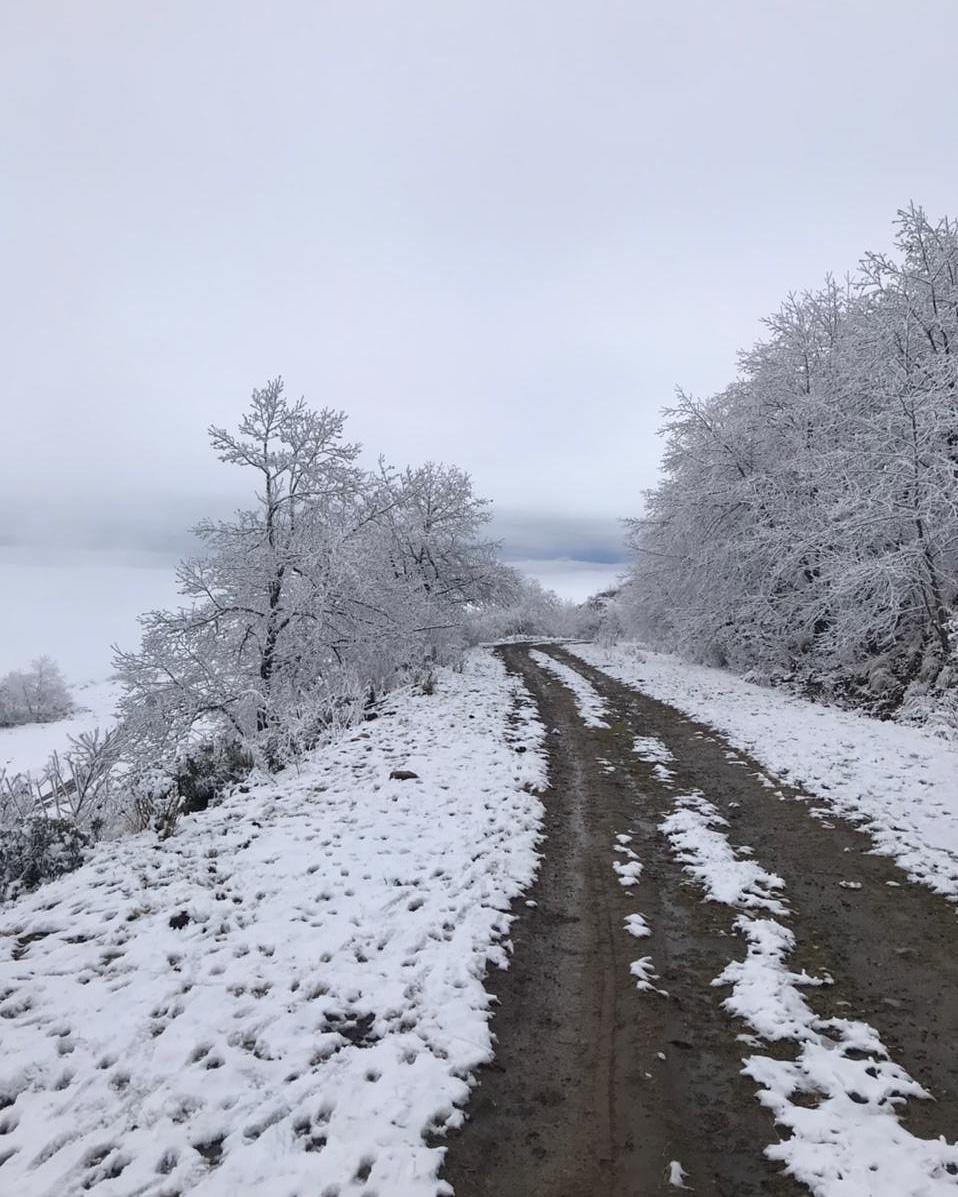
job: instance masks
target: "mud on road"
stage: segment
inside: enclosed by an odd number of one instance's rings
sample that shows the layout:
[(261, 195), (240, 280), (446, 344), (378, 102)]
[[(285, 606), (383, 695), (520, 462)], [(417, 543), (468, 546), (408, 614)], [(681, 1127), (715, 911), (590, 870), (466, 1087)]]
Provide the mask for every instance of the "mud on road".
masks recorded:
[[(729, 962), (744, 956), (744, 943), (731, 932), (735, 911), (704, 899), (675, 858), (659, 823), (673, 810), (676, 788), (702, 791), (729, 821), (728, 839), (784, 879), (797, 945), (790, 966), (835, 980), (810, 1003), (874, 1025), (893, 1057), (930, 1091), (936, 1101), (911, 1102), (901, 1118), (916, 1135), (954, 1138), (958, 1124), (958, 924), (953, 906), (908, 880), (891, 860), (871, 854), (867, 836), (834, 816), (812, 813), (818, 805), (777, 780), (770, 790), (760, 767), (710, 729), (615, 681), (552, 645), (537, 646), (585, 676), (607, 703), (609, 728), (586, 729), (569, 690), (530, 659), (526, 645), (501, 649), (507, 667), (520, 674), (538, 703), (547, 732), (550, 769), (541, 864), (536, 884), (515, 907), (511, 968), (486, 979), (495, 998), (496, 1060), (481, 1071), (462, 1131), (450, 1135), (443, 1175), (459, 1197), (636, 1197), (674, 1193), (672, 1163), (680, 1162), (689, 1190), (718, 1197), (774, 1197), (808, 1192), (763, 1153), (784, 1134), (757, 1100), (755, 1083), (740, 1072), (747, 1049), (735, 1036), (748, 1029), (721, 1008), (727, 991), (711, 984)], [(672, 750), (672, 785), (665, 785), (633, 751), (635, 736), (656, 736)], [(634, 893), (620, 884), (614, 868), (616, 836), (629, 835), (644, 870)], [(655, 962), (655, 990), (638, 990), (629, 965), (643, 955)], [(652, 936), (636, 940), (625, 929), (626, 917), (639, 911), (649, 920)], [(765, 1055), (793, 1055), (788, 1046), (762, 1045)]]

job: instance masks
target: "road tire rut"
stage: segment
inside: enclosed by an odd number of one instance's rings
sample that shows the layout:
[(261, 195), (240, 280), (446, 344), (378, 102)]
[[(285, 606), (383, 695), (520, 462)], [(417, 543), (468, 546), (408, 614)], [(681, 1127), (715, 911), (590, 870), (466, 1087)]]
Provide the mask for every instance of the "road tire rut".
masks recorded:
[(783, 878), (792, 912), (789, 922), (797, 937), (794, 963), (812, 973), (831, 975), (835, 983), (807, 995), (816, 1011), (862, 1020), (874, 1026), (892, 1057), (929, 1091), (935, 1100), (910, 1102), (900, 1118), (913, 1133), (928, 1138), (943, 1134), (952, 1142), (958, 1131), (958, 912), (946, 899), (911, 881), (891, 858), (876, 854), (868, 834), (836, 815), (824, 812), (825, 803), (773, 778), (774, 790), (767, 789), (758, 778), (768, 773), (744, 751), (733, 749), (719, 733), (682, 715), (674, 708), (611, 679), (576, 656), (553, 648), (554, 656), (579, 670), (601, 693), (616, 716), (639, 734), (657, 736), (674, 754), (675, 784), (686, 790), (699, 789), (729, 821), (727, 836), (734, 847), (751, 846), (757, 861)]
[[(516, 908), (511, 967), (487, 980), (498, 1001), (493, 1026), (497, 1041), (495, 1061), (480, 1073), (463, 1130), (450, 1136), (443, 1175), (459, 1197), (644, 1197), (676, 1193), (668, 1178), (672, 1160), (680, 1162), (699, 1197), (789, 1197), (806, 1192), (762, 1154), (778, 1137), (771, 1118), (756, 1100), (754, 1083), (741, 1075), (743, 1052), (712, 981), (743, 947), (730, 933), (731, 912), (705, 904), (672, 857), (659, 825), (671, 805), (661, 788), (642, 780), (630, 723), (617, 721), (607, 729), (586, 730), (568, 690), (533, 663), (523, 647), (502, 650), (507, 666), (520, 674), (537, 701), (548, 733), (550, 774), (542, 860), (536, 885)], [(613, 870), (615, 835), (626, 833), (645, 870), (633, 892), (622, 887)], [(637, 989), (629, 965), (650, 954), (666, 997)], [(652, 938), (636, 939), (623, 929), (626, 916), (641, 910), (653, 928)]]

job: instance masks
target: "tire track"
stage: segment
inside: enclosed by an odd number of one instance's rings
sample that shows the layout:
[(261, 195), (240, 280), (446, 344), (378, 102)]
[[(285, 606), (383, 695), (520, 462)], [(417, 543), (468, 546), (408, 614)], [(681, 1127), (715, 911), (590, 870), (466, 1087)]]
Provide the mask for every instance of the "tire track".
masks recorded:
[[(777, 1137), (770, 1115), (755, 1102), (755, 1085), (741, 1074), (742, 1052), (712, 981), (742, 948), (729, 934), (729, 911), (703, 904), (672, 857), (659, 825), (670, 809), (670, 795), (658, 780), (645, 775), (633, 751), (634, 730), (615, 702), (609, 728), (585, 728), (569, 691), (532, 661), (524, 648), (508, 647), (502, 656), (530, 687), (551, 735), (544, 851), (537, 884), (526, 898), (536, 906), (517, 905), (512, 966), (487, 982), (499, 1000), (493, 1028), (498, 1040), (495, 1062), (481, 1072), (464, 1130), (450, 1137), (444, 1175), (459, 1197), (628, 1197), (675, 1193), (673, 1161), (682, 1163), (690, 1190), (715, 1197), (790, 1197), (805, 1191), (762, 1154)], [(621, 886), (612, 867), (616, 837), (625, 833), (644, 868), (635, 888)], [(629, 964), (645, 953), (652, 957), (659, 987), (670, 997), (637, 989)], [(639, 942), (623, 928), (638, 905), (652, 932)]]
[(617, 718), (667, 742), (675, 757), (675, 783), (682, 789), (701, 789), (729, 822), (726, 832), (734, 849), (753, 848), (756, 859), (783, 878), (793, 911), (790, 921), (798, 941), (796, 961), (811, 973), (830, 975), (835, 982), (809, 1000), (820, 1015), (828, 1008), (874, 1025), (892, 1056), (932, 1093), (934, 1102), (910, 1102), (901, 1119), (915, 1134), (928, 1138), (943, 1134), (952, 1141), (958, 1127), (958, 918), (953, 904), (914, 882), (888, 857), (876, 854), (867, 834), (823, 808), (822, 802), (776, 780), (771, 789), (760, 780), (766, 772), (742, 750), (732, 749), (717, 732), (686, 717), (673, 708), (611, 679), (600, 671), (558, 650), (555, 655), (567, 663), (576, 662), (581, 673), (598, 689)]

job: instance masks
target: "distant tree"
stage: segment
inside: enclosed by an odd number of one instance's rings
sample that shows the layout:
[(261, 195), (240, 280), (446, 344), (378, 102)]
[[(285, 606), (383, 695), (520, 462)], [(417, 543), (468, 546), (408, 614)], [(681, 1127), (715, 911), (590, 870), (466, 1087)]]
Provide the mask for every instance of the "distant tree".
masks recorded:
[(418, 468), (391, 473), (381, 462), (382, 491), (378, 501), (384, 517), (381, 524), (389, 530), (394, 572), (438, 602), (457, 604), (482, 600), (496, 593), (498, 583), (498, 543), (480, 538), (489, 517), (490, 502), (475, 496), (469, 476), (460, 469), (429, 462)]
[(470, 631), (472, 642), (488, 642), (502, 639), (565, 636), (573, 634), (576, 626), (576, 610), (573, 604), (559, 598), (554, 591), (545, 588), (535, 579), (521, 574), (513, 569), (503, 575), (501, 587), (486, 601), (475, 606), (470, 617)]
[(28, 670), (12, 671), (0, 680), (0, 726), (11, 726), (28, 723), (47, 723), (64, 718), (74, 710), (74, 702), (60, 670), (54, 661), (45, 655), (35, 659)]

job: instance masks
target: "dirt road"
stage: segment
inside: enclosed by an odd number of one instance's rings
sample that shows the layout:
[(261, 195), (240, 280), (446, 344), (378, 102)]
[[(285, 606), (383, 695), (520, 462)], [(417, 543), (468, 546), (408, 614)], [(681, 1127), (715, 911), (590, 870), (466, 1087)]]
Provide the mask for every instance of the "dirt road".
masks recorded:
[[(676, 1193), (679, 1181), (699, 1195), (775, 1197), (809, 1192), (763, 1152), (788, 1134), (757, 1101), (757, 1083), (741, 1072), (749, 1048), (736, 1038), (749, 1028), (722, 1009), (729, 990), (712, 984), (730, 961), (743, 958), (746, 946), (732, 930), (737, 911), (709, 900), (683, 867), (660, 824), (674, 809), (676, 791), (702, 791), (728, 821), (725, 831), (733, 847), (783, 879), (797, 945), (788, 966), (835, 982), (805, 995), (813, 1007), (873, 1025), (893, 1059), (929, 1090), (935, 1101), (911, 1101), (900, 1115), (906, 1127), (924, 1138), (958, 1134), (958, 926), (953, 906), (909, 881), (886, 857), (870, 855), (868, 837), (833, 816), (823, 820), (785, 784), (763, 784), (760, 767), (717, 735), (668, 706), (621, 685), (554, 646), (539, 646), (586, 678), (606, 704), (608, 727), (587, 728), (568, 687), (532, 660), (525, 645), (502, 649), (507, 666), (521, 674), (539, 704), (551, 748), (543, 857), (536, 886), (516, 908), (512, 966), (486, 981), (497, 998), (495, 1062), (482, 1072), (463, 1130), (450, 1137), (444, 1175), (459, 1197), (640, 1197)], [(635, 736), (658, 738), (671, 750), (670, 781), (634, 751)], [(624, 887), (613, 868), (616, 844), (627, 843), (644, 865), (637, 887)], [(629, 965), (647, 955), (654, 965), (653, 989), (639, 990)], [(638, 908), (652, 929), (649, 938), (633, 939), (623, 924)], [(794, 1044), (760, 1044), (765, 1056), (794, 1059)]]

